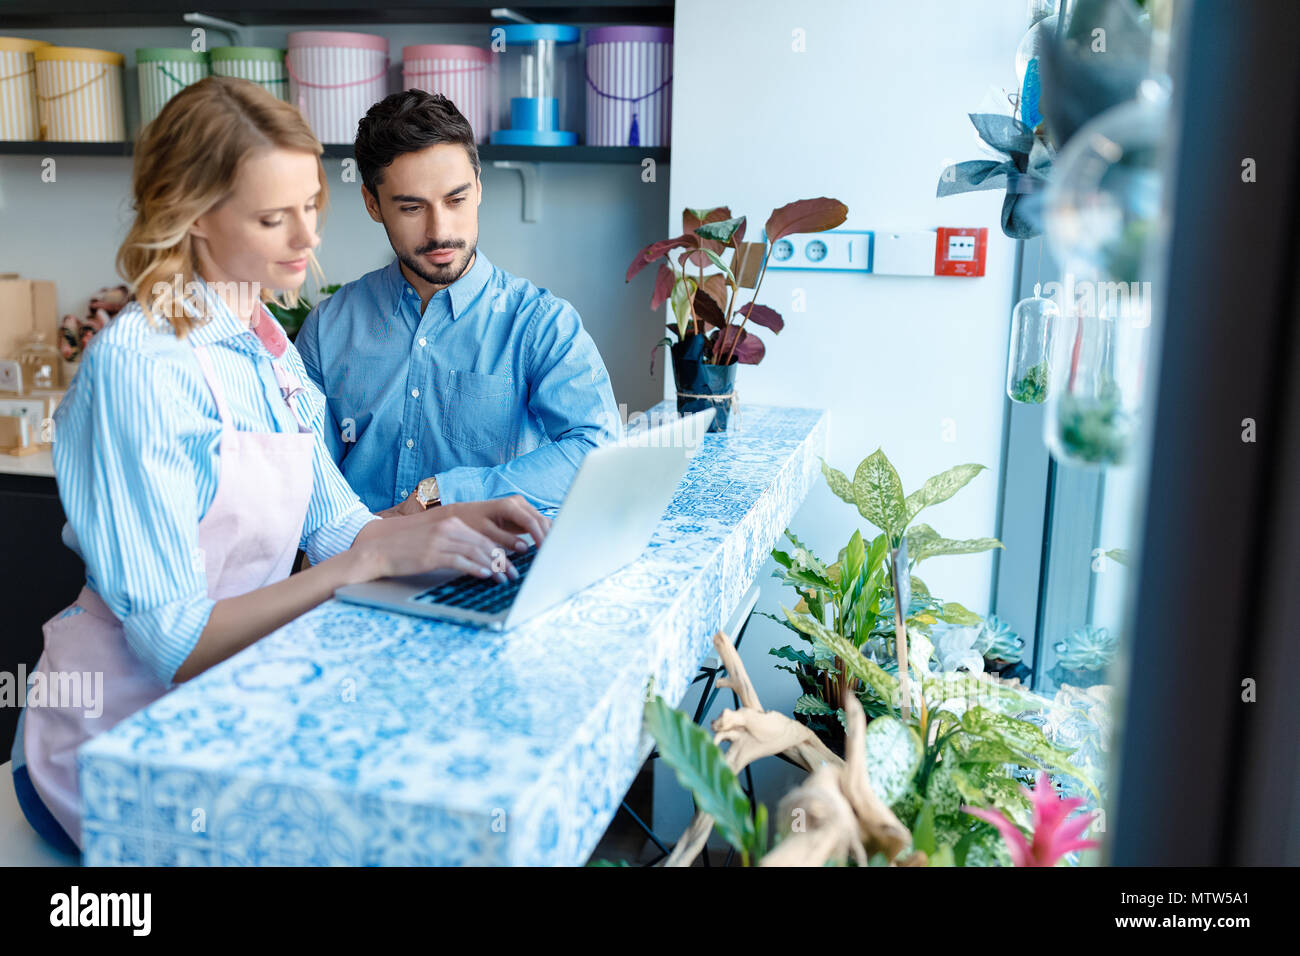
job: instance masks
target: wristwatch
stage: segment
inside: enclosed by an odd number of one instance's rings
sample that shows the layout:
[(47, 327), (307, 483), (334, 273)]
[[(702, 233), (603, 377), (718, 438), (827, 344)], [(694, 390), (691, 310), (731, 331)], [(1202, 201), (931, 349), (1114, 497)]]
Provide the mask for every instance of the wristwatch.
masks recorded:
[(420, 481), (416, 489), (416, 497), (426, 510), (441, 505), (441, 498), (436, 477), (429, 477)]

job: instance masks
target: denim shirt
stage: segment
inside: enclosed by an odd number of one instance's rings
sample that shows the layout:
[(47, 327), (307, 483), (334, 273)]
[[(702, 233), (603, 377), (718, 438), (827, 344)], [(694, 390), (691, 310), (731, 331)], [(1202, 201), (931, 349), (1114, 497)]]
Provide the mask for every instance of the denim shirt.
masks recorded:
[(559, 506), (586, 452), (624, 435), (605, 365), (572, 304), (492, 265), (480, 247), (470, 268), (458, 280), (434, 294), (421, 314), (419, 296), (403, 275), (398, 260), (345, 285), (315, 307), (295, 340), (308, 374), (328, 399), (327, 443), (348, 482), (371, 511), (381, 511), (403, 501), (423, 478), (436, 476), (444, 504), (521, 494), (538, 508)]

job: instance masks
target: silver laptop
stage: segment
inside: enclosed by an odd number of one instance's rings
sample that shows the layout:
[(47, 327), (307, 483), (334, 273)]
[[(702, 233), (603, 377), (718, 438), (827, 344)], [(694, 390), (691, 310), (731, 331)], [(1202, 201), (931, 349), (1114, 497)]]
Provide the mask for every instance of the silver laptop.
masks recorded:
[(500, 630), (508, 629), (547, 609), (636, 559), (643, 552), (711, 423), (715, 412), (711, 409), (640, 430), (631, 430), (621, 442), (588, 451), (541, 546), (524, 534), (529, 550), (508, 555), (520, 576), (506, 582), (448, 571), (412, 576), (387, 578), (337, 589), (334, 596), (348, 602)]

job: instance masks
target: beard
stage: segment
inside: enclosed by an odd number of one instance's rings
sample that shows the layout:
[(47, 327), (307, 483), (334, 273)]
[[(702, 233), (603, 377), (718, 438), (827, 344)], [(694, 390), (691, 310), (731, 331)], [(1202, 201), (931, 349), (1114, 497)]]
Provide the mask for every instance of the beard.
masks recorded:
[[(406, 267), (428, 283), (441, 286), (449, 285), (461, 277), (466, 270), (476, 250), (478, 236), (474, 235), (473, 241), (455, 240), (427, 243), (417, 248), (414, 253), (398, 252), (398, 258)], [(444, 266), (430, 262), (422, 257), (428, 253), (449, 249), (466, 250), (456, 256)]]

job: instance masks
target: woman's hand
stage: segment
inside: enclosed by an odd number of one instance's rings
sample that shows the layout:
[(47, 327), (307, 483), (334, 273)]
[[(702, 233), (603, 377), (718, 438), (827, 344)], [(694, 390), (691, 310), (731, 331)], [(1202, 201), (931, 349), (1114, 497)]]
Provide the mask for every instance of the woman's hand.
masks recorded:
[(411, 515), (385, 518), (365, 525), (353, 546), (361, 565), (358, 580), (450, 569), (480, 577), (499, 575), (517, 577), (517, 572), (507, 558), (507, 553), (526, 550), (527, 544), (520, 539), (521, 534), (530, 534), (539, 545), (550, 528), (550, 520), (543, 516), (520, 495), (500, 499), (443, 505)]

